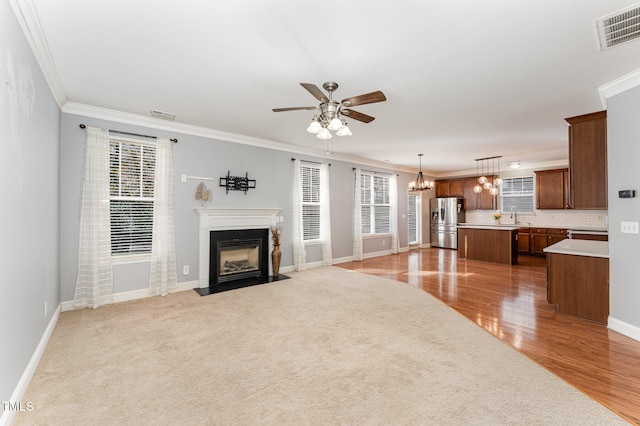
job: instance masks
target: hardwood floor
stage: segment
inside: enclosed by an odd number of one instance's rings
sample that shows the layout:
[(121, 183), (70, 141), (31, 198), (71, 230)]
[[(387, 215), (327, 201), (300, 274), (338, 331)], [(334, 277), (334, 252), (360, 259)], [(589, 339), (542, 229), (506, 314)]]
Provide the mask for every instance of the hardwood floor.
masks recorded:
[(520, 256), (518, 265), (504, 265), (458, 258), (455, 250), (429, 248), (335, 265), (348, 269), (401, 281), (422, 289), (439, 299), (484, 329), (632, 423), (640, 425), (640, 342), (610, 330), (605, 326), (590, 321), (555, 313), (546, 300), (546, 263), (543, 257)]

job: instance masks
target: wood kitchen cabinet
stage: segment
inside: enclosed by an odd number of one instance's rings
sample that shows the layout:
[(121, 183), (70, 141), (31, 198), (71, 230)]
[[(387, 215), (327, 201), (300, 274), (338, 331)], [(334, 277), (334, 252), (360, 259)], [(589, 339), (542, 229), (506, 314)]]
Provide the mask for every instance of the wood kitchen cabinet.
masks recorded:
[[(462, 190), (465, 203), (465, 210), (476, 210), (480, 209), (487, 210), (495, 210), (499, 204), (497, 196), (492, 196), (486, 188), (480, 193), (475, 193), (473, 189), (477, 183), (477, 177), (470, 177), (462, 180)], [(491, 183), (495, 177), (491, 176), (487, 176)]]
[(568, 238), (568, 230), (566, 229), (561, 229), (549, 228), (548, 231), (547, 246), (549, 246)]
[(435, 181), (435, 189), (436, 197), (464, 197), (464, 179), (453, 179), (451, 180), (441, 180)]
[(568, 168), (560, 169), (535, 171), (536, 177), (536, 209), (565, 209), (569, 208), (569, 201)]
[(518, 231), (518, 251), (523, 254), (530, 254), (530, 228), (519, 228)]
[(545, 254), (543, 250), (547, 247), (548, 243), (548, 228), (531, 228), (530, 237), (530, 254), (541, 255)]
[(569, 125), (569, 205), (575, 209), (607, 209), (607, 170), (606, 111), (598, 112), (564, 119)]
[(555, 305), (556, 312), (574, 316), (598, 322), (606, 325), (609, 314), (609, 259), (605, 258), (553, 253), (548, 253), (547, 260), (548, 279), (547, 298), (549, 303)]

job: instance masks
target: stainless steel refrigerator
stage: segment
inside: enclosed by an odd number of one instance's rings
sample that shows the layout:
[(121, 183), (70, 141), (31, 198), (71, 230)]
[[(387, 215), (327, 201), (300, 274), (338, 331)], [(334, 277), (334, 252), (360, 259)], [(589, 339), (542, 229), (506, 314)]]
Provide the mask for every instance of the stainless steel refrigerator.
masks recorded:
[(463, 209), (463, 198), (451, 197), (446, 198), (435, 198), (430, 200), (430, 246), (435, 247), (457, 249), (457, 224), (465, 221), (465, 213)]

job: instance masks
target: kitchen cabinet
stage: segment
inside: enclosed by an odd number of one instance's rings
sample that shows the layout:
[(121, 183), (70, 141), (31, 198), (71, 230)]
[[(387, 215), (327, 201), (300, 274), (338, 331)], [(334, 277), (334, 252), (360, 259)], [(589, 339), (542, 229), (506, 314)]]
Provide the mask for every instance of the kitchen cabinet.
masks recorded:
[(599, 241), (567, 240), (566, 244), (560, 243), (546, 249), (548, 278), (547, 299), (550, 304), (555, 305), (556, 312), (586, 319), (607, 325), (609, 313), (609, 272), (608, 243)]
[(530, 254), (530, 228), (519, 228), (518, 231), (518, 249), (519, 253), (526, 254)]
[(551, 170), (535, 171), (536, 179), (536, 209), (565, 209), (569, 208), (568, 179), (569, 170), (565, 168)]
[(514, 265), (518, 263), (518, 245), (517, 238), (518, 232), (517, 227), (505, 227), (474, 225), (458, 226), (458, 257), (461, 258)]
[(464, 204), (465, 210), (476, 210), (478, 205), (477, 200), (477, 194), (473, 191), (473, 187), (477, 184), (477, 177), (471, 177), (463, 179), (463, 190)]
[(607, 209), (607, 170), (606, 111), (598, 112), (564, 119), (569, 125), (569, 205), (575, 209)]
[[(498, 196), (492, 196), (486, 188), (480, 193), (475, 193), (473, 189), (477, 183), (477, 177), (470, 177), (462, 180), (463, 187), (462, 189), (465, 202), (465, 210), (476, 210), (480, 209), (487, 210), (495, 210), (499, 205)], [(495, 177), (491, 176), (487, 176), (491, 183)]]
[(552, 245), (558, 242), (568, 238), (568, 230), (566, 229), (560, 229), (550, 228), (548, 229), (547, 246), (548, 246)]
[(441, 180), (435, 181), (435, 189), (436, 197), (464, 197), (463, 183), (464, 183), (463, 179), (453, 179), (451, 180)]
[(530, 237), (530, 254), (544, 255), (544, 248), (546, 248), (548, 244), (548, 232), (547, 228), (531, 228)]
[[(527, 253), (533, 255), (544, 255), (544, 249), (549, 246), (568, 238), (568, 229), (548, 228), (542, 228), (532, 227), (530, 228), (520, 228), (518, 238), (522, 241), (519, 241), (519, 249), (521, 253)], [(524, 241), (527, 237), (528, 247), (525, 245)], [(529, 231), (528, 235), (524, 234)]]

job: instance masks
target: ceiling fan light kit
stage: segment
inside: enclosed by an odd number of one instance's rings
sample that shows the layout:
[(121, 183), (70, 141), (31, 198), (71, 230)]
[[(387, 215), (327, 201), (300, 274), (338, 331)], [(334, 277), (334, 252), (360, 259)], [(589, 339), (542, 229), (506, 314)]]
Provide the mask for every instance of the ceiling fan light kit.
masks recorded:
[(332, 138), (331, 131), (335, 131), (337, 136), (350, 136), (353, 135), (345, 120), (341, 119), (341, 116), (348, 117), (366, 123), (373, 121), (374, 117), (346, 108), (354, 106), (385, 101), (387, 97), (380, 91), (374, 92), (344, 99), (340, 102), (332, 100), (332, 93), (338, 88), (338, 84), (334, 82), (325, 82), (322, 87), (328, 92), (328, 96), (314, 84), (306, 83), (299, 83), (317, 99), (321, 102), (318, 107), (302, 107), (274, 108), (273, 112), (279, 112), (297, 110), (312, 110), (316, 109), (321, 112), (313, 118), (311, 123), (307, 128), (307, 132), (315, 134), (317, 138), (326, 140)]

